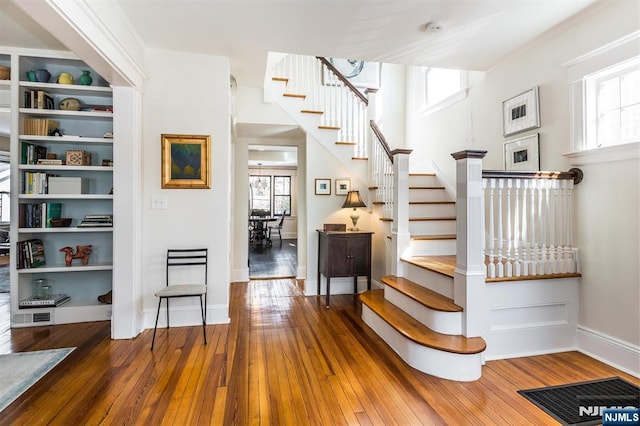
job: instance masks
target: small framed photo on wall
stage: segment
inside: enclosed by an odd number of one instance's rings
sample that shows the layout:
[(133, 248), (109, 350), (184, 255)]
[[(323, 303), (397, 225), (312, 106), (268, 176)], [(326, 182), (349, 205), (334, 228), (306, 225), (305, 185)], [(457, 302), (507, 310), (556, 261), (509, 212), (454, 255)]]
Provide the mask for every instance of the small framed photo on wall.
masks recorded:
[(351, 184), (350, 179), (336, 179), (335, 182), (335, 194), (338, 195), (347, 195), (347, 194), (351, 189)]
[(537, 133), (532, 135), (508, 141), (504, 145), (505, 170), (510, 171), (516, 170), (519, 171), (540, 171), (539, 140), (539, 134)]
[(523, 93), (503, 102), (503, 136), (508, 136), (522, 132), (531, 129), (540, 127), (539, 104), (539, 90), (537, 86)]
[(318, 195), (331, 195), (331, 179), (320, 178), (316, 178), (315, 181), (315, 194)]

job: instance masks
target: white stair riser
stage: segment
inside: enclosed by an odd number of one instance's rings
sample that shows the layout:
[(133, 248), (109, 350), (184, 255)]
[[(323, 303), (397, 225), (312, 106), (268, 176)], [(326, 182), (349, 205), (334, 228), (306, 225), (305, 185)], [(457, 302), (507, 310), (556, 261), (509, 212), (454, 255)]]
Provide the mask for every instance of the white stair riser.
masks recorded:
[(362, 320), (370, 327), (406, 362), (413, 367), (427, 374), (446, 379), (465, 382), (477, 380), (481, 377), (482, 361), (481, 354), (462, 355), (439, 350), (420, 345), (405, 337), (398, 332), (376, 314), (363, 304), (362, 309)]
[(456, 215), (456, 211), (455, 204), (409, 204), (409, 217), (453, 217)]
[(456, 255), (456, 239), (448, 239), (446, 240), (411, 240), (411, 252), (413, 256), (426, 256), (449, 255)]
[(462, 316), (461, 312), (444, 312), (431, 309), (417, 302), (389, 286), (385, 286), (385, 299), (397, 306), (427, 327), (437, 332), (452, 335), (460, 335), (462, 332)]
[(456, 224), (455, 220), (429, 220), (425, 221), (409, 221), (409, 232), (413, 235), (433, 235), (456, 234)]
[(409, 189), (409, 201), (448, 201), (447, 195), (444, 189)]
[(410, 280), (445, 296), (453, 299), (453, 278), (433, 271), (429, 270), (404, 262), (403, 263), (404, 272), (403, 276)]
[(435, 176), (425, 176), (409, 175), (409, 186), (439, 186), (438, 178)]

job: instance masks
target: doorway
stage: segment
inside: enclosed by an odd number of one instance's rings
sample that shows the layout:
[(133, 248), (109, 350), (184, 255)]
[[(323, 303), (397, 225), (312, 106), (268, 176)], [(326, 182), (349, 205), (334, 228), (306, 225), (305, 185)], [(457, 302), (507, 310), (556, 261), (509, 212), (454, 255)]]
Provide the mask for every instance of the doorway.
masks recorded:
[(298, 171), (296, 146), (276, 145), (248, 145), (249, 213), (249, 247), (248, 251), (249, 279), (296, 277), (298, 264), (297, 219), (298, 215), (297, 202)]

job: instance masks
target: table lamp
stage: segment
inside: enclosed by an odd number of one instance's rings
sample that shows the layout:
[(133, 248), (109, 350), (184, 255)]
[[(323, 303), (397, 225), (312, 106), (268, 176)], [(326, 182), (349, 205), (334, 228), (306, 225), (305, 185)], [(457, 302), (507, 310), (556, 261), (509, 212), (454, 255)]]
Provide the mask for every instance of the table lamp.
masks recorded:
[(353, 212), (350, 216), (354, 227), (349, 230), (353, 231), (357, 231), (359, 230), (356, 225), (359, 218), (356, 208), (361, 207), (366, 207), (360, 196), (359, 191), (354, 190), (348, 192), (347, 196), (342, 208), (353, 208)]

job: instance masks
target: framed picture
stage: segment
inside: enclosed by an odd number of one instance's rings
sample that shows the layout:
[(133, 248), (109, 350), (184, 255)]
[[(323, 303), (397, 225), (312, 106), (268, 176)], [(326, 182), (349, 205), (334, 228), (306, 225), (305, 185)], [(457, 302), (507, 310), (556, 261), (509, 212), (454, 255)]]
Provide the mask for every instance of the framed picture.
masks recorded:
[(210, 135), (187, 135), (161, 134), (162, 144), (162, 189), (210, 189)]
[[(380, 89), (380, 64), (376, 62), (367, 62), (359, 60), (332, 58), (330, 57), (326, 59), (342, 74), (356, 87), (375, 89)], [(323, 67), (323, 85), (337, 85), (341, 83), (332, 73), (328, 71), (326, 67)]]
[(331, 193), (331, 179), (317, 178), (315, 180), (315, 194), (318, 195), (330, 195)]
[(540, 171), (539, 140), (539, 135), (537, 132), (536, 134), (508, 141), (504, 144), (505, 166), (505, 170), (532, 171)]
[(351, 184), (350, 179), (336, 179), (335, 182), (335, 194), (338, 195), (347, 195), (347, 194), (351, 189)]
[(539, 91), (537, 86), (523, 93), (503, 102), (503, 134), (505, 137), (531, 129), (540, 127), (539, 106)]

